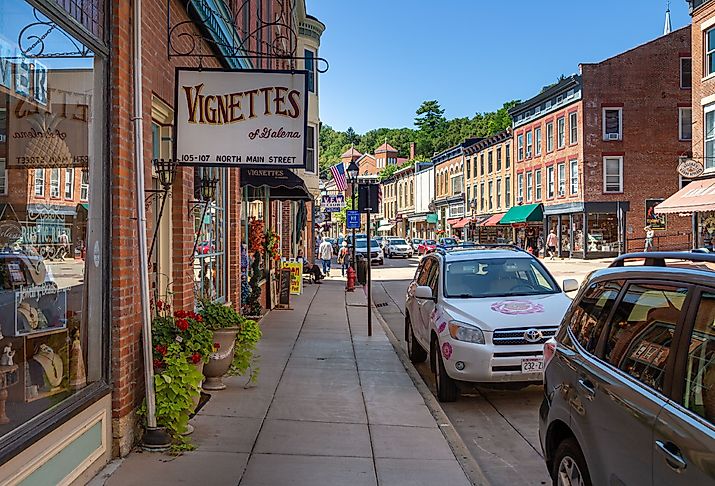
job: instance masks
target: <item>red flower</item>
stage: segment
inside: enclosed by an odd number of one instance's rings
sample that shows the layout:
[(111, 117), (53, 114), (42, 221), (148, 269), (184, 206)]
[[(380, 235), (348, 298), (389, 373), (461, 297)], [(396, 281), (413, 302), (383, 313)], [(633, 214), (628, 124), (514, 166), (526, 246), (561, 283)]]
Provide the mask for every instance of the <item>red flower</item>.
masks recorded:
[(196, 315), (195, 320), (198, 322), (202, 322), (203, 320), (202, 316), (200, 315)]
[(199, 363), (202, 359), (200, 354), (195, 352), (195, 353), (192, 354), (191, 359), (194, 364), (195, 364)]
[(157, 305), (156, 305), (158, 310), (163, 310), (164, 306), (164, 302), (160, 300), (158, 302), (157, 300)]
[(214, 349), (216, 350), (220, 349), (220, 343), (216, 342), (214, 344)]
[(155, 348), (156, 352), (157, 352), (163, 356), (166, 355), (167, 351), (167, 347), (162, 345), (156, 345)]
[(182, 331), (186, 331), (189, 327), (189, 322), (185, 319), (181, 318), (176, 321), (176, 327)]
[(187, 316), (187, 312), (183, 310), (178, 310), (174, 312), (174, 317), (179, 318), (186, 318)]
[(160, 368), (164, 365), (163, 364), (162, 360), (158, 359), (154, 359), (153, 362), (154, 369), (155, 368)]

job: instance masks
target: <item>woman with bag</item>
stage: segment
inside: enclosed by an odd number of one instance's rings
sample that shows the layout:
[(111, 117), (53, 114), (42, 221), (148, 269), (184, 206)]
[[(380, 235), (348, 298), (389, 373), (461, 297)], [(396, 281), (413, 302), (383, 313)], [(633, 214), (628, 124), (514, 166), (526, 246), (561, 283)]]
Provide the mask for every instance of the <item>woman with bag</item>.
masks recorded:
[(349, 266), (349, 252), (347, 242), (343, 240), (341, 247), (339, 251), (337, 260), (341, 267), (342, 276), (345, 276), (346, 271)]

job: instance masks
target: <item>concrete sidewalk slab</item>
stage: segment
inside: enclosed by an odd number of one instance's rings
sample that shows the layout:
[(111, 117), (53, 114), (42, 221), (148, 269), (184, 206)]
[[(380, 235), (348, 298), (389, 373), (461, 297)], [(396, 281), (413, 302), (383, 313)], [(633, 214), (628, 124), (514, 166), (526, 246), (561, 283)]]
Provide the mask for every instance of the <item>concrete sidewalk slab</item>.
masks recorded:
[[(196, 429), (192, 438), (198, 449), (175, 458), (163, 454), (133, 453), (114, 470), (106, 483), (118, 485), (145, 484), (228, 484), (244, 486), (279, 485), (378, 485), (409, 484), (469, 484), (454, 454), (376, 317), (373, 326), (373, 336), (367, 337), (365, 294), (361, 291), (346, 294), (341, 280), (327, 280), (321, 286), (308, 286), (303, 295), (293, 298), (293, 311), (273, 311), (261, 321), (263, 337), (259, 344), (260, 372), (257, 384), (248, 386), (244, 377), (226, 377), (227, 390), (213, 393), (212, 399), (192, 422)], [(100, 474), (94, 484), (105, 484)]]

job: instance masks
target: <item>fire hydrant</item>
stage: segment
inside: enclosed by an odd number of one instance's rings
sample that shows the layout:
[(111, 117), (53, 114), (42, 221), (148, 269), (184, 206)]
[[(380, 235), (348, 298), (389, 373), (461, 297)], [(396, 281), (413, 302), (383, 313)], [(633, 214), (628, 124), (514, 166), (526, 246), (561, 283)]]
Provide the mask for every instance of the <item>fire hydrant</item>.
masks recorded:
[(347, 270), (346, 292), (347, 291), (352, 292), (355, 288), (356, 277), (356, 273), (352, 266), (349, 266)]

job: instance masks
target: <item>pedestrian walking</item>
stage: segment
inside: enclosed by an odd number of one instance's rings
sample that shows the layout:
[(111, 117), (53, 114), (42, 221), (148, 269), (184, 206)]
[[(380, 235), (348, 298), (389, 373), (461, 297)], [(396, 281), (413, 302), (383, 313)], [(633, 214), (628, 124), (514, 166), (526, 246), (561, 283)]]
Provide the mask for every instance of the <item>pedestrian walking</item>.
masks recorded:
[(645, 238), (644, 251), (648, 252), (653, 250), (653, 245), (654, 231), (650, 225), (649, 225), (644, 228), (644, 230), (646, 235)]
[(332, 244), (324, 237), (319, 247), (319, 257), (322, 262), (322, 271), (325, 276), (330, 276), (331, 263), (333, 255), (333, 251)]
[(339, 251), (337, 260), (341, 267), (342, 276), (344, 277), (350, 262), (348, 246), (346, 241), (343, 241), (341, 247)]
[(554, 260), (556, 253), (556, 247), (558, 243), (558, 238), (554, 230), (552, 229), (549, 234), (547, 238), (546, 244), (550, 255), (550, 260)]

